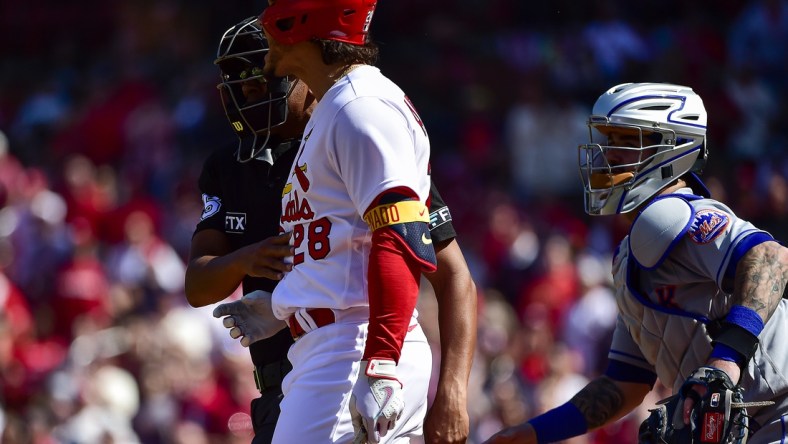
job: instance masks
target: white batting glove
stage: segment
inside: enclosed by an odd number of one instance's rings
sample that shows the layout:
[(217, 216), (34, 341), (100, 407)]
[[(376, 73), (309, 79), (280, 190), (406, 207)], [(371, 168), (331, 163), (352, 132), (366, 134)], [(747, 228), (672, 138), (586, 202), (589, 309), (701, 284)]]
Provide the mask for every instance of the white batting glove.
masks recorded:
[(402, 392), (402, 385), (396, 377), (396, 363), (391, 360), (380, 360), (375, 359), (368, 361), (361, 361), (361, 366), (367, 370), (361, 372), (352, 390), (350, 407), (355, 433), (355, 443), (363, 442), (378, 443), (396, 424), (404, 410), (404, 400)]
[(239, 300), (218, 305), (213, 312), (214, 317), (219, 318), (224, 316), (223, 323), (224, 327), (230, 329), (229, 334), (234, 339), (241, 337), (240, 344), (246, 347), (257, 341), (271, 337), (288, 325), (284, 322), (275, 317), (272, 310), (271, 293), (260, 290), (256, 290), (245, 295)]

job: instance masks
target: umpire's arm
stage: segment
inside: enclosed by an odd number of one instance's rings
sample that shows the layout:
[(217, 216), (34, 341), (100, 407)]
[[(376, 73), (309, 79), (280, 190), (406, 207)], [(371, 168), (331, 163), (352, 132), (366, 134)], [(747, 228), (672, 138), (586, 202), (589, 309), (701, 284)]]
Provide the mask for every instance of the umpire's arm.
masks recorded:
[(467, 411), (467, 388), (476, 340), (477, 310), (477, 296), (476, 287), (457, 241), (453, 238), (435, 245), (437, 260), (437, 271), (425, 274), (433, 287), (438, 304), (438, 316), (441, 350), (440, 374), (435, 399), (425, 421), (425, 443), (446, 443), (465, 442), (469, 433), (469, 419)]

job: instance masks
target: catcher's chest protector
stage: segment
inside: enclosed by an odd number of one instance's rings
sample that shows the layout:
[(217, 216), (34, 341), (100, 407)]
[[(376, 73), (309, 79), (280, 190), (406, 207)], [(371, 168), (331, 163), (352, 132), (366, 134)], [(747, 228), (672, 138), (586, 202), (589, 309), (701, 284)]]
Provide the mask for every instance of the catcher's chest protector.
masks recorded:
[(760, 232), (748, 222), (736, 218), (730, 209), (716, 201), (685, 193), (678, 193), (664, 196), (654, 201), (641, 212), (633, 223), (630, 233), (621, 243), (613, 268), (617, 300), (621, 316), (627, 330), (645, 359), (653, 367), (662, 382), (675, 391), (679, 389), (686, 376), (705, 363), (711, 351), (711, 339), (705, 324), (724, 317), (729, 309), (732, 289), (722, 291), (724, 273), (735, 245), (750, 233)]
[[(747, 221), (740, 219), (726, 206), (711, 199), (692, 199), (687, 196), (666, 197), (687, 202), (672, 202), (674, 215), (681, 215), (688, 202), (692, 212), (687, 221), (688, 228), (671, 231), (670, 219), (658, 214), (663, 219), (649, 220), (649, 207), (638, 217), (647, 224), (634, 226), (631, 234), (623, 240), (614, 261), (613, 269), (620, 319), (615, 332), (610, 356), (655, 372), (663, 383), (678, 394), (686, 377), (705, 364), (712, 349), (710, 332), (706, 324), (724, 318), (730, 309), (732, 284), (725, 274), (729, 267), (735, 267), (734, 252), (751, 236), (771, 238)], [(781, 415), (788, 410), (788, 330), (788, 300), (783, 299), (759, 336), (760, 344), (739, 382), (751, 418), (749, 436), (753, 434), (752, 428), (781, 420)], [(672, 410), (653, 413), (649, 421), (661, 423), (672, 415)], [(640, 252), (649, 240), (652, 251)], [(676, 216), (677, 226), (684, 227), (680, 217)], [(649, 441), (644, 438), (643, 442), (683, 442), (679, 441)], [(775, 405), (769, 408), (764, 402), (774, 401)], [(714, 423), (715, 416), (711, 413), (707, 420)], [(653, 251), (664, 246), (665, 252)], [(667, 239), (654, 239), (667, 234)]]

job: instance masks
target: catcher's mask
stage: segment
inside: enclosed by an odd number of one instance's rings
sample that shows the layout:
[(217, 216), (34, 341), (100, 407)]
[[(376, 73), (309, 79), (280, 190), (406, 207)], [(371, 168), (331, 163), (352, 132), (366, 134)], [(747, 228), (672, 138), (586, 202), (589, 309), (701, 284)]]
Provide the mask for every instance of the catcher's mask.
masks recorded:
[(585, 194), (585, 210), (590, 215), (605, 215), (631, 212), (684, 174), (702, 171), (707, 158), (706, 137), (707, 114), (699, 96), (688, 87), (676, 85), (647, 83), (633, 84), (617, 85), (604, 93), (596, 102), (589, 120), (590, 143), (579, 146), (579, 166)]
[(259, 25), (257, 17), (250, 17), (228, 29), (221, 38), (215, 63), (221, 69), (221, 82), (217, 85), (225, 113), (233, 130), (239, 138), (239, 145), (236, 155), (238, 162), (245, 162), (257, 157), (262, 150), (279, 143), (270, 131), (286, 122), (288, 112), (287, 101), (295, 83), (288, 78), (268, 77), (263, 75), (264, 58), (268, 50), (268, 45)]

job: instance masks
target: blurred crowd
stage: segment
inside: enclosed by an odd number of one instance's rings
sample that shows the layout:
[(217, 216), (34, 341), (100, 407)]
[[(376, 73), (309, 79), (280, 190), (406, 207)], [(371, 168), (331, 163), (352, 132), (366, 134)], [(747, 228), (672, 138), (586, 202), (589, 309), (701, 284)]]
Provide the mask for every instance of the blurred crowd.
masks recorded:
[[(190, 308), (183, 294), (183, 276), (191, 235), (202, 208), (196, 182), (203, 160), (216, 146), (234, 147), (236, 141), (217, 100), (218, 70), (212, 63), (222, 31), (263, 8), (264, 2), (193, 3), (182, 0), (115, 2), (84, 0), (78, 8), (66, 2), (9, 0), (0, 4), (0, 327), (0, 443), (241, 443), (250, 441), (249, 401), (256, 396), (249, 356), (211, 315), (212, 307)], [(472, 444), (498, 430), (562, 403), (606, 367), (606, 352), (616, 310), (610, 285), (611, 253), (625, 232), (615, 219), (585, 216), (575, 147), (589, 139), (585, 122), (596, 97), (614, 84), (631, 81), (673, 82), (691, 86), (701, 95), (709, 112), (709, 164), (703, 177), (714, 196), (783, 242), (788, 236), (788, 0), (695, 2), (668, 1), (528, 2), (509, 0), (381, 0), (371, 30), (381, 47), (380, 68), (409, 94), (431, 132), (433, 177), (451, 210), (462, 247), (479, 290), (478, 345), (469, 390)], [(572, 443), (632, 443), (646, 406), (612, 426)], [(421, 321), (439, 358), (436, 303), (427, 283), (419, 304)], [(669, 394), (657, 383), (651, 402)]]

